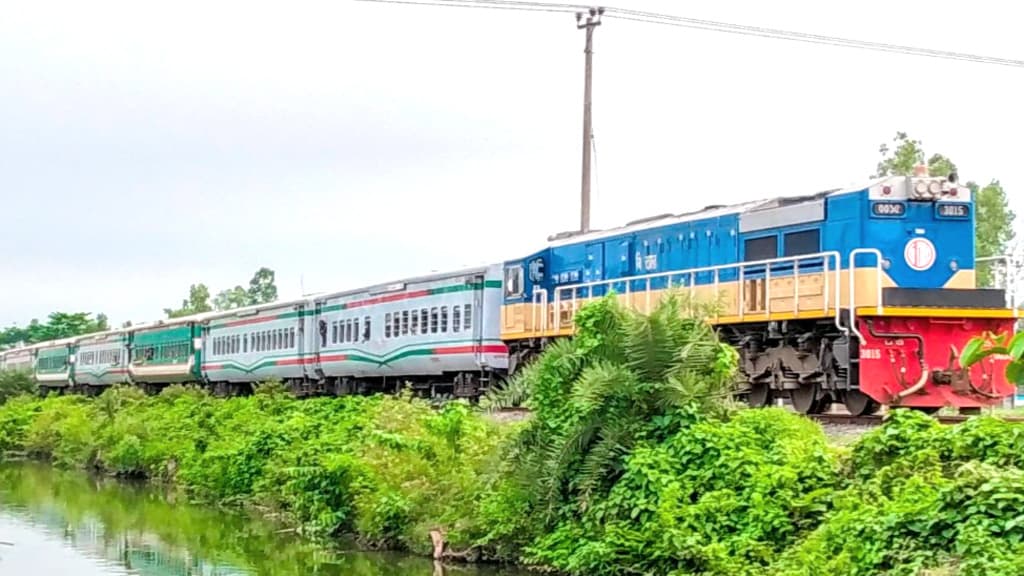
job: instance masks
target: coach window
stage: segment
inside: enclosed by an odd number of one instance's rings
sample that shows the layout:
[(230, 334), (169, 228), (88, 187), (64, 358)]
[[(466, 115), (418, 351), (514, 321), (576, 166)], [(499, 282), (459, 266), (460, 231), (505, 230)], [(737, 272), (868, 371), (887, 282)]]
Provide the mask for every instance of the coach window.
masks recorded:
[(464, 330), (469, 331), (472, 326), (472, 304), (464, 304), (463, 324)]
[(409, 316), (410, 314), (408, 310), (402, 310), (401, 327), (401, 333), (403, 336), (408, 335), (409, 331)]
[(452, 307), (452, 332), (459, 332), (461, 327), (460, 325), (461, 317), (460, 313), (461, 309), (460, 306), (457, 305)]
[(289, 332), (289, 347), (293, 350), (296, 346), (296, 328), (292, 327)]
[(440, 306), (440, 332), (447, 333), (448, 329), (448, 306)]
[(352, 342), (354, 338), (353, 329), (353, 319), (346, 319), (346, 342)]
[(810, 254), (815, 254), (820, 252), (820, 233), (819, 229), (814, 229), (796, 232), (791, 232), (784, 234), (784, 256), (796, 256)]
[(384, 321), (384, 329), (385, 335), (384, 333), (385, 338), (391, 338), (391, 325), (392, 327), (391, 318), (391, 313), (386, 313)]
[(338, 343), (338, 325), (337, 321), (332, 321), (332, 330), (331, 343)]
[(419, 311), (414, 309), (411, 313), (410, 324), (410, 333), (414, 335), (418, 334), (419, 320)]
[(360, 318), (355, 318), (353, 322), (353, 337), (352, 342), (358, 342), (360, 335)]
[(370, 316), (365, 316), (364, 318), (363, 331), (364, 329), (363, 336), (363, 341), (369, 341), (371, 337), (371, 320)]
[(744, 245), (744, 261), (755, 261), (771, 259), (778, 257), (778, 237), (774, 235), (763, 237), (746, 239)]
[(437, 307), (432, 307), (430, 310), (430, 329), (431, 333), (437, 333), (439, 326), (439, 312)]

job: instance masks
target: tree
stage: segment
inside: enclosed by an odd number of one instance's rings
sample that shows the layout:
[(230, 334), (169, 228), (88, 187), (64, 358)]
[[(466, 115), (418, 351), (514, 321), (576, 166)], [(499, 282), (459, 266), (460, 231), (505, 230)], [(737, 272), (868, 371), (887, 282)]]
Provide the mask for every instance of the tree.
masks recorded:
[(247, 289), (239, 285), (229, 289), (220, 291), (213, 299), (212, 306), (210, 302), (210, 292), (205, 284), (195, 284), (191, 286), (189, 299), (183, 301), (182, 307), (176, 310), (170, 309), (164, 309), (169, 318), (181, 317), (216, 310), (220, 311), (234, 309), (256, 304), (262, 304), (276, 301), (278, 294), (275, 282), (275, 272), (267, 267), (261, 267), (254, 275), (250, 281)]
[[(1009, 253), (1009, 248), (1015, 238), (1014, 224), (1016, 215), (1009, 207), (1006, 193), (998, 180), (992, 180), (987, 186), (980, 187), (972, 182), (968, 183), (975, 198), (976, 222), (976, 252), (978, 257), (1003, 255)], [(980, 286), (993, 286), (997, 271), (991, 266), (984, 266), (978, 269), (978, 281)], [(1003, 274), (1015, 274), (1016, 270), (1002, 270)]]
[(222, 291), (218, 293), (214, 300), (214, 305), (215, 309), (220, 311), (225, 310), (229, 310), (243, 307), (249, 305), (250, 301), (250, 296), (248, 291), (240, 286), (235, 286), (234, 288)]
[(168, 318), (177, 318), (211, 311), (213, 309), (210, 304), (210, 292), (208, 287), (203, 283), (191, 285), (189, 291), (189, 298), (182, 301), (182, 306), (177, 309), (173, 309), (165, 308), (164, 311)]
[[(972, 181), (965, 183), (972, 192), (975, 202), (975, 232), (976, 254), (978, 258), (1007, 254), (1015, 235), (1014, 229), (1015, 213), (1008, 207), (1007, 196), (998, 180), (992, 180), (988, 185), (983, 187)], [(897, 175), (909, 176), (913, 174), (915, 166), (924, 163), (925, 156), (921, 141), (912, 139), (904, 132), (897, 132), (893, 140), (894, 148), (885, 142), (878, 148), (882, 157), (877, 166), (873, 178)], [(934, 154), (926, 161), (930, 175), (944, 177), (957, 172), (957, 167), (952, 160), (940, 154)], [(976, 267), (977, 284), (985, 288), (995, 285), (996, 275), (992, 266), (983, 264)], [(1017, 270), (1011, 270), (1004, 273), (1015, 274)]]
[(250, 304), (260, 304), (269, 303), (277, 300), (278, 296), (278, 292), (275, 282), (275, 272), (267, 267), (261, 267), (254, 275), (250, 282), (248, 293)]
[(105, 314), (98, 314), (94, 320), (89, 313), (76, 313), (54, 312), (49, 315), (47, 323), (42, 323), (37, 319), (33, 319), (28, 326), (23, 328), (15, 326), (10, 327), (0, 332), (0, 348), (12, 347), (23, 343), (29, 344), (72, 337), (92, 333), (104, 331), (109, 329), (109, 322)]

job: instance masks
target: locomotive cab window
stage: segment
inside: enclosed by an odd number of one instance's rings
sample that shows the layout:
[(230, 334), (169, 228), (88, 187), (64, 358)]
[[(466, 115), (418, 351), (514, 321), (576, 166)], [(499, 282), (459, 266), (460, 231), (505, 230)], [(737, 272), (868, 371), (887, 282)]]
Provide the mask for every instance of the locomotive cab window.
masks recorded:
[(744, 243), (744, 261), (754, 261), (772, 259), (778, 257), (778, 237), (773, 235), (764, 237), (746, 239)]
[(816, 229), (802, 231), (785, 233), (784, 238), (784, 251), (783, 255), (789, 257), (810, 254), (814, 254), (820, 252), (820, 230)]
[(522, 265), (517, 265), (506, 268), (504, 286), (506, 297), (516, 297), (523, 295), (523, 289), (524, 271)]

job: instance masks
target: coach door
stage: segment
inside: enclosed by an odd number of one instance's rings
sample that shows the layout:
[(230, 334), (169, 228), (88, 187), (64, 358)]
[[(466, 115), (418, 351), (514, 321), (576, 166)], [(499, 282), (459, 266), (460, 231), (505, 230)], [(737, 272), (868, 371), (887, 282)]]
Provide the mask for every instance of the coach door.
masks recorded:
[(476, 365), (483, 367), (484, 363), (483, 342), (484, 326), (484, 322), (488, 320), (485, 316), (484, 300), (485, 278), (483, 275), (475, 275), (472, 280), (473, 289), (472, 313), (471, 317), (472, 339)]
[(312, 377), (313, 366), (310, 361), (314, 358), (307, 358), (307, 352), (309, 349), (306, 339), (306, 331), (305, 327), (306, 321), (306, 308), (303, 303), (296, 307), (297, 315), (295, 352), (302, 364), (304, 375), (308, 378)]
[(322, 349), (326, 346), (327, 338), (327, 324), (322, 315), (323, 302), (319, 301), (315, 303), (314, 312), (307, 324), (311, 333), (306, 341), (310, 344), (309, 352), (311, 362), (309, 371), (310, 373), (310, 378), (320, 380), (324, 378), (321, 362)]

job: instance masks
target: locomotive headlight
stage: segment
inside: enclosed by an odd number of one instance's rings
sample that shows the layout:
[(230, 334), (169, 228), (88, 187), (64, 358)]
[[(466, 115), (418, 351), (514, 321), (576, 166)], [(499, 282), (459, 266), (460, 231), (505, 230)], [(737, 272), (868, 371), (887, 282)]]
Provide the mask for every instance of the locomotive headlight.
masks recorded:
[(928, 183), (924, 181), (918, 181), (915, 185), (914, 190), (917, 196), (924, 196), (928, 191)]
[(942, 186), (941, 182), (937, 180), (932, 180), (928, 185), (928, 190), (931, 194), (936, 195), (940, 194), (942, 190)]

